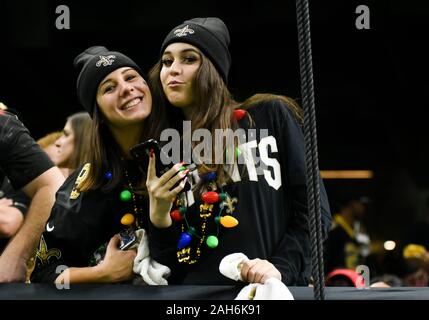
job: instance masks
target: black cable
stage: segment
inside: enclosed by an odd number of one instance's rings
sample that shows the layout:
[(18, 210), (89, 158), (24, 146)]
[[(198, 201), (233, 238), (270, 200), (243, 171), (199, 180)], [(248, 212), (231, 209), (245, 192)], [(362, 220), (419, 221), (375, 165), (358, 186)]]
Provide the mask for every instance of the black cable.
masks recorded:
[(312, 248), (312, 274), (314, 282), (314, 298), (317, 300), (324, 300), (324, 275), (323, 252), (323, 239), (321, 221), (320, 188), (319, 179), (316, 120), (312, 62), (311, 41), (309, 11), (308, 0), (296, 0), (299, 53), (300, 62), (301, 84), (302, 103), (304, 111), (304, 132), (306, 147), (307, 188), (307, 195), (308, 213), (310, 220), (310, 236)]

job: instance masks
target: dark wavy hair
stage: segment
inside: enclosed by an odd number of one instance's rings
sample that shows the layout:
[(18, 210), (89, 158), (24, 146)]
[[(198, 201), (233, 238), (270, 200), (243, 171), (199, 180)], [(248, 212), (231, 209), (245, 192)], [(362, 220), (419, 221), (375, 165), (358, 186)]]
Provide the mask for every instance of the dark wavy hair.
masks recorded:
[[(192, 125), (192, 131), (202, 128), (208, 129), (214, 137), (216, 129), (227, 129), (236, 130), (239, 126), (233, 115), (235, 108), (241, 108), (245, 109), (265, 101), (278, 100), (285, 102), (293, 112), (297, 119), (302, 123), (302, 112), (298, 105), (293, 99), (283, 96), (268, 94), (256, 94), (241, 103), (236, 101), (232, 96), (225, 83), (212, 63), (204, 54), (200, 52), (201, 64), (194, 81), (194, 89), (195, 95), (194, 99), (196, 107), (193, 113), (191, 121)], [(154, 104), (160, 106), (160, 109), (168, 110), (163, 114), (167, 116), (166, 123), (179, 130), (181, 129), (181, 121), (184, 119), (180, 109), (171, 105), (165, 96), (160, 78), (160, 74), (162, 67), (161, 59), (149, 70), (149, 81), (153, 89), (153, 98)], [(217, 171), (218, 183), (221, 184), (228, 181), (231, 167), (225, 170), (225, 164), (202, 164), (199, 169), (200, 174), (210, 171)], [(247, 117), (250, 124), (254, 123), (247, 112)], [(233, 141), (236, 146), (238, 141)], [(224, 142), (224, 150), (226, 145)]]

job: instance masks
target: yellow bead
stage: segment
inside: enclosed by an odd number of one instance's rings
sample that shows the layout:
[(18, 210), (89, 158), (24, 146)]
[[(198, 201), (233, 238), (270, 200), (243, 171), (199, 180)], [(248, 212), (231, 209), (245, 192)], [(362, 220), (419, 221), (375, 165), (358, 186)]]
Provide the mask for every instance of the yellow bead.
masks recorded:
[(229, 215), (227, 215), (222, 217), (221, 216), (220, 223), (221, 223), (223, 227), (230, 228), (232, 228), (238, 225), (238, 220), (235, 218)]
[(121, 224), (127, 226), (129, 226), (134, 223), (135, 218), (133, 217), (135, 216), (129, 213), (125, 214), (121, 219)]

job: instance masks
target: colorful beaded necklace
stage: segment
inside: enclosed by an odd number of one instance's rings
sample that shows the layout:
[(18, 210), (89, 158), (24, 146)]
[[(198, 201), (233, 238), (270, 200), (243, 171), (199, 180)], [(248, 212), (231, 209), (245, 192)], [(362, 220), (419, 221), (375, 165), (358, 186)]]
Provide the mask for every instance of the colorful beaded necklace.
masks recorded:
[[(120, 200), (126, 203), (132, 200), (133, 209), (133, 213), (127, 212), (121, 216), (120, 222), (122, 226), (122, 230), (120, 231), (121, 241), (121, 246), (135, 239), (135, 230), (142, 228), (143, 223), (142, 219), (143, 215), (142, 202), (143, 196), (137, 192), (137, 190), (133, 187), (130, 179), (129, 178), (127, 170), (125, 169), (125, 176), (127, 181), (124, 183), (125, 189), (122, 190), (119, 195)], [(94, 253), (90, 260), (89, 265), (92, 266), (99, 264), (104, 258), (107, 247), (107, 242), (98, 248)], [(111, 180), (113, 176), (111, 172), (107, 171), (104, 175), (105, 180)]]
[[(200, 177), (205, 183), (201, 197), (201, 203), (199, 206), (199, 230), (190, 224), (187, 216), (188, 212), (186, 193), (182, 191), (177, 197), (173, 209), (170, 213), (172, 220), (181, 224), (181, 234), (177, 246), (177, 258), (179, 263), (187, 264), (191, 265), (197, 263), (201, 258), (204, 242), (208, 248), (213, 249), (217, 247), (219, 242), (220, 225), (227, 229), (236, 227), (239, 221), (233, 216), (237, 202), (237, 198), (233, 198), (221, 187), (216, 184), (217, 175), (216, 172), (210, 172)], [(240, 109), (235, 109), (232, 116), (238, 121), (245, 117), (247, 111)], [(211, 221), (215, 223), (216, 234), (208, 234), (208, 225)], [(198, 239), (197, 245), (192, 246), (192, 239)], [(239, 156), (240, 151), (237, 147), (235, 156)]]
[[(198, 227), (191, 226), (188, 210), (187, 201), (185, 192), (180, 193), (175, 202), (175, 207), (170, 213), (172, 220), (181, 224), (181, 233), (177, 247), (177, 258), (179, 263), (194, 264), (198, 262), (201, 257), (204, 242), (208, 248), (215, 249), (219, 243), (220, 226), (227, 228), (232, 228), (238, 225), (238, 220), (233, 216), (237, 199), (231, 198), (229, 194), (216, 184), (216, 172), (210, 172), (201, 177), (205, 183), (201, 197), (201, 203), (199, 206), (199, 212)], [(210, 234), (208, 223), (215, 223), (215, 228), (216, 232)], [(193, 238), (198, 239), (196, 246), (191, 244)]]

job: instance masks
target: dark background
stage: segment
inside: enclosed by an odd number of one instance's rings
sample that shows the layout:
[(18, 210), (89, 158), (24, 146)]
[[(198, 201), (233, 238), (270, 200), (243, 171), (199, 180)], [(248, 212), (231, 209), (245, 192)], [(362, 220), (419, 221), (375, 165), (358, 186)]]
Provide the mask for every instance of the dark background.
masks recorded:
[[(310, 1), (310, 6), (320, 165), (320, 169), (374, 169), (375, 177), (369, 180), (325, 180), (333, 209), (344, 195), (367, 195), (374, 200), (366, 223), (373, 239), (398, 239), (412, 222), (429, 216), (427, 203), (429, 180), (429, 154), (426, 112), (429, 94), (427, 37), (429, 28), (429, 1), (339, 1)], [(285, 94), (300, 101), (300, 93), (295, 2), (287, 0), (243, 1), (128, 1), (55, 1), (51, 0), (21, 1), (1, 0), (0, 5), (0, 101), (19, 111), (23, 120), (36, 139), (51, 131), (61, 129), (68, 115), (81, 110), (76, 99), (75, 88), (76, 75), (72, 66), (73, 58), (89, 46), (104, 45), (110, 49), (124, 52), (147, 70), (155, 63), (161, 43), (169, 30), (186, 19), (195, 17), (217, 16), (223, 19), (229, 27), (231, 38), (230, 50), (233, 60), (230, 76), (230, 89), (239, 100), (257, 92), (271, 92)], [(71, 30), (59, 30), (55, 29), (56, 7), (63, 4), (70, 8)], [(370, 8), (370, 30), (359, 30), (355, 27), (356, 7), (362, 3)]]

